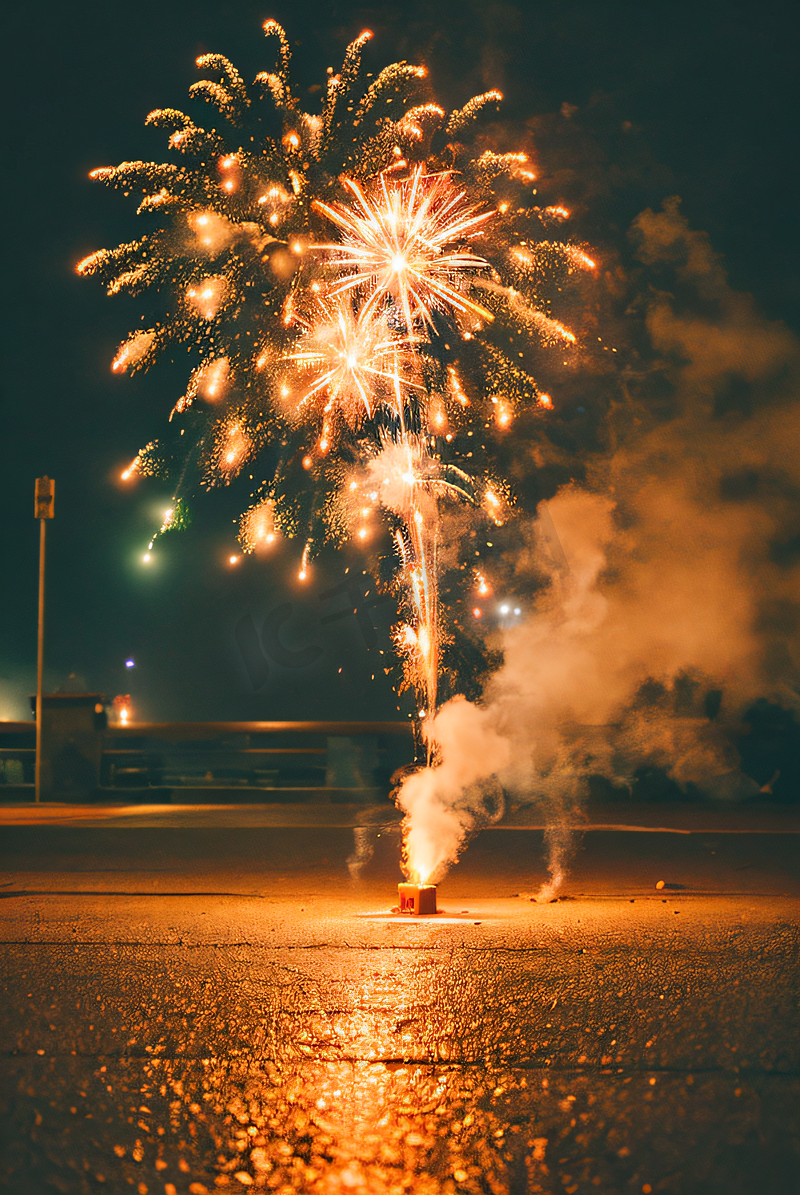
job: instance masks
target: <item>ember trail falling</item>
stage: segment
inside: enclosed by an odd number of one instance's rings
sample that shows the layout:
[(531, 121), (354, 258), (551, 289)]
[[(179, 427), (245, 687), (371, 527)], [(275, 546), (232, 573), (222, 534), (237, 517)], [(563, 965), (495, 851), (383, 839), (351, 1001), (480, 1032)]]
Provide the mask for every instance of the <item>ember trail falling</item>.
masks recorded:
[[(536, 206), (535, 175), (526, 152), (486, 150), (484, 125), (503, 97), (490, 90), (449, 114), (432, 99), (424, 67), (399, 61), (372, 75), (361, 60), (371, 34), (365, 30), (347, 49), (341, 71), (329, 74), (319, 114), (302, 112), (290, 69), (290, 46), (283, 28), (270, 19), (263, 28), (278, 60), (249, 86), (225, 56), (204, 54), (196, 64), (209, 75), (190, 88), (191, 99), (209, 110), (208, 128), (178, 109), (153, 110), (146, 123), (169, 131), (170, 162), (130, 162), (93, 171), (91, 177), (143, 198), (138, 209), (148, 228), (139, 240), (96, 252), (77, 265), (78, 273), (101, 277), (111, 294), (152, 295), (161, 317), (122, 343), (111, 369), (130, 374), (187, 349), (193, 364), (185, 391), (174, 404), (164, 436), (142, 448), (122, 474), (175, 477), (174, 501), (153, 540), (184, 525), (195, 492), (230, 483), (246, 471), (255, 484), (238, 530), (244, 552), (267, 550), (280, 536), (299, 539), (298, 578), (305, 580), (322, 545), (354, 540), (361, 545), (379, 582), (395, 596), (401, 614), (393, 638), (402, 669), (397, 688), (414, 690), (420, 721), (436, 714), (443, 675), (453, 695), (485, 670), (488, 654), (479, 631), (480, 602), (493, 588), (470, 531), (484, 532), (521, 514), (520, 505), (500, 466), (516, 415), (545, 419), (552, 403), (525, 366), (529, 346), (569, 352), (577, 339), (549, 310), (555, 281), (595, 268), (584, 248), (557, 239), (567, 209)], [(454, 582), (446, 604), (439, 598), (444, 557)], [(427, 766), (436, 763), (436, 743), (427, 738)], [(409, 877), (422, 882), (428, 878), (407, 859)]]

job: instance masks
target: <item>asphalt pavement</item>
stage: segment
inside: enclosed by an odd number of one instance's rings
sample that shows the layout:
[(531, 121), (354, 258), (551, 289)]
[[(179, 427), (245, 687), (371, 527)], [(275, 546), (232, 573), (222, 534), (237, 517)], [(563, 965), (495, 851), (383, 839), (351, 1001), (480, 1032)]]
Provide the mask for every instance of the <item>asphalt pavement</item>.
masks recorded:
[(550, 1193), (783, 1195), (799, 1187), (797, 1002), (798, 818), (787, 809), (662, 806), (595, 809), (569, 833), (569, 875), (553, 904), (532, 900), (547, 877), (548, 841), (535, 810), (520, 810), (479, 834), (439, 888), (439, 914), (417, 920), (396, 915), (400, 824), (391, 807), (21, 807), (1, 808), (3, 877), (0, 898), (4, 1003), (2, 1180), (9, 1195), (99, 1192), (182, 1195), (253, 1190), (429, 1195)]

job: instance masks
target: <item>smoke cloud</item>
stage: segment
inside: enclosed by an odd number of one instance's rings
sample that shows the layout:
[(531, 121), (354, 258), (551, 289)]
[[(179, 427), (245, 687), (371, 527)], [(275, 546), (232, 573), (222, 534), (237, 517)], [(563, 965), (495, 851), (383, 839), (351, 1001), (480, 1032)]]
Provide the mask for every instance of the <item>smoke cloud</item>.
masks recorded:
[(410, 878), (415, 882), (437, 882), (457, 855), (465, 839), (489, 817), (486, 798), (491, 796), (489, 781), (493, 774), (505, 772), (510, 763), (511, 743), (494, 728), (492, 710), (483, 710), (459, 695), (442, 707), (428, 729), (427, 738), (437, 743), (438, 764), (413, 773), (402, 786), (397, 800), (407, 815), (404, 840)]
[[(500, 632), (504, 663), (487, 683), (480, 709), (459, 698), (442, 707), (428, 731), (440, 748), (440, 762), (408, 778), (397, 799), (409, 818), (408, 853), (440, 877), (485, 816), (484, 788), (493, 778), (518, 800), (542, 802), (548, 826), (551, 880), (539, 896), (550, 899), (563, 878), (569, 836), (592, 776), (629, 784), (638, 768), (659, 767), (683, 787), (691, 782), (711, 796), (742, 796), (759, 789), (741, 770), (732, 737), (746, 708), (759, 696), (800, 709), (800, 519), (800, 407), (797, 402), (798, 342), (785, 325), (762, 318), (749, 295), (734, 291), (705, 234), (690, 230), (675, 198), (660, 212), (644, 211), (630, 233), (636, 257), (646, 269), (647, 292), (638, 296), (647, 352), (629, 353), (608, 418), (608, 450), (584, 458), (585, 480), (558, 488), (505, 563), (516, 595), (530, 594), (525, 621)], [(543, 461), (538, 448), (530, 468)]]

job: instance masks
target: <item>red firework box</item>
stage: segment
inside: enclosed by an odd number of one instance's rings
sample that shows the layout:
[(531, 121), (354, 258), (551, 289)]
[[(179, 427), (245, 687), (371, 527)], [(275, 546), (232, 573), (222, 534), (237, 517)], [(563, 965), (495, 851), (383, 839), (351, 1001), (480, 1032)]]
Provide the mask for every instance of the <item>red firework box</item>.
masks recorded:
[(399, 883), (398, 888), (400, 913), (412, 915), (427, 915), (436, 914), (437, 910), (436, 897), (436, 886), (428, 884), (424, 885), (419, 885), (408, 883)]

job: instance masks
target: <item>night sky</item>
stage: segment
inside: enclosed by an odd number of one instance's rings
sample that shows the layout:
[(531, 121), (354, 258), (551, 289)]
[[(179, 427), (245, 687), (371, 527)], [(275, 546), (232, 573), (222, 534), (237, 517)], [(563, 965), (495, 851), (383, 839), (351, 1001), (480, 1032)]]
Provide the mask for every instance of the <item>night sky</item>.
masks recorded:
[[(94, 4), (13, 4), (6, 18), (6, 153), (2, 463), (3, 559), (0, 718), (27, 717), (27, 695), (35, 686), (38, 529), (33, 517), (33, 478), (46, 473), (56, 479), (56, 519), (49, 525), (46, 688), (64, 687), (70, 672), (109, 696), (130, 691), (137, 714), (145, 719), (399, 717), (380, 652), (388, 650), (391, 604), (377, 605), (361, 622), (352, 616), (322, 621), (350, 606), (347, 592), (328, 592), (362, 571), (355, 552), (326, 555), (306, 591), (295, 585), (295, 545), (282, 547), (269, 564), (249, 558), (233, 570), (225, 561), (237, 548), (229, 498), (224, 492), (198, 496), (190, 531), (164, 540), (154, 567), (142, 567), (141, 556), (171, 497), (167, 483), (143, 480), (127, 489), (117, 479), (140, 446), (159, 435), (184, 379), (167, 365), (132, 378), (112, 376), (109, 363), (147, 301), (107, 297), (96, 280), (77, 278), (73, 266), (88, 253), (140, 235), (134, 201), (88, 181), (88, 170), (128, 159), (163, 160), (164, 133), (144, 128), (144, 117), (153, 107), (184, 107), (200, 52), (225, 53), (248, 79), (269, 66), (260, 25), (271, 15), (283, 23), (294, 46), (294, 74), (308, 88), (324, 79), (326, 66), (338, 67), (346, 44), (365, 26), (373, 30), (368, 69), (402, 58), (427, 64), (436, 96), (449, 108), (492, 86), (504, 91), (508, 135), (544, 136), (537, 155), (543, 196), (573, 206), (576, 236), (625, 266), (627, 231), (639, 212), (677, 194), (691, 229), (705, 231), (725, 263), (732, 288), (753, 294), (757, 311), (797, 330), (797, 4), (681, 4), (408, 2), (362, 7), (352, 4), (183, 2)], [(281, 636), (257, 686), (236, 646), (233, 629), (247, 615), (257, 624), (270, 617)]]

